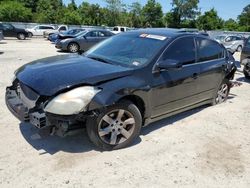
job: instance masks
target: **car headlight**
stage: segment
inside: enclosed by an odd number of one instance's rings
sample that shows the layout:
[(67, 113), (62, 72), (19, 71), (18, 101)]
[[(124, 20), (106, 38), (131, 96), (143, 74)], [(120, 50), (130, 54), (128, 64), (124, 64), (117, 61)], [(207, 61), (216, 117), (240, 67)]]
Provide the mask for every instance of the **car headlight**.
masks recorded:
[(70, 115), (77, 114), (81, 112), (85, 111), (87, 106), (96, 94), (102, 90), (100, 90), (91, 86), (83, 86), (85, 87), (80, 87), (69, 91), (65, 93), (61, 94), (57, 96), (48, 103), (44, 110), (47, 112), (60, 115)]

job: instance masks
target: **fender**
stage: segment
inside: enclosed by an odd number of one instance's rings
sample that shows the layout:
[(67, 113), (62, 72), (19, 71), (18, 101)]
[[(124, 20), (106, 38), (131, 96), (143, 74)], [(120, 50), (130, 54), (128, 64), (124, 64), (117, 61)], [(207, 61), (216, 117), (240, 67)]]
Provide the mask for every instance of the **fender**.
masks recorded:
[[(143, 80), (137, 77), (132, 76), (129, 76), (114, 80), (110, 82), (105, 83), (97, 87), (102, 88), (102, 91), (95, 96), (90, 103), (87, 110), (91, 111), (95, 110), (115, 104), (124, 98), (138, 97), (139, 98), (143, 101), (145, 108), (144, 116), (148, 118), (151, 114), (151, 104), (150, 100), (151, 92), (151, 88), (150, 86), (146, 84), (145, 80)], [(130, 84), (133, 83), (132, 85)]]

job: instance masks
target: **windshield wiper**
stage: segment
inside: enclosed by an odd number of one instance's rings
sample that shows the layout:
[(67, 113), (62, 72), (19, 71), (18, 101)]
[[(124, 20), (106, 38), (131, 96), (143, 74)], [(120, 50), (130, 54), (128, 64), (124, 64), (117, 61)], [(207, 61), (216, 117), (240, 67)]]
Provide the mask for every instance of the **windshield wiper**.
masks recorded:
[(112, 63), (100, 57), (93, 56), (89, 56), (88, 58), (98, 61), (108, 64), (112, 64)]

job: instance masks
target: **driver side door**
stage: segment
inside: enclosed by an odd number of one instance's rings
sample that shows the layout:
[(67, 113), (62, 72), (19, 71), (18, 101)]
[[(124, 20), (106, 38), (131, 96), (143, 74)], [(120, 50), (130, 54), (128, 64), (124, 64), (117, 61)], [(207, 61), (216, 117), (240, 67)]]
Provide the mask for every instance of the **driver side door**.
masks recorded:
[(186, 36), (177, 39), (166, 49), (159, 61), (163, 61), (174, 60), (180, 62), (183, 67), (174, 69), (164, 70), (160, 72), (153, 73), (152, 98), (152, 108), (153, 106), (152, 114), (152, 118), (166, 114), (189, 106), (198, 102), (199, 100), (199, 96), (198, 92), (199, 82), (200, 66), (196, 62), (196, 50), (194, 37), (190, 36)]
[(15, 31), (15, 29), (12, 25), (4, 23), (2, 24), (3, 26), (3, 35), (6, 37), (16, 37), (17, 35)]

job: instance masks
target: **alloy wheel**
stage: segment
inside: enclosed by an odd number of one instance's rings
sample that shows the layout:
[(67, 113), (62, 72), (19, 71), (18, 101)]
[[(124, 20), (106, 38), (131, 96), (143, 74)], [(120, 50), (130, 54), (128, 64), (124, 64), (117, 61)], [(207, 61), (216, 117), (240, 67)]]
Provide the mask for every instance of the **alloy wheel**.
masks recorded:
[(229, 86), (225, 83), (224, 84), (223, 83), (217, 93), (216, 102), (218, 104), (225, 102), (227, 98), (229, 90)]
[(19, 35), (19, 39), (24, 40), (25, 39), (25, 35), (21, 33)]
[(70, 52), (76, 53), (77, 51), (78, 53), (78, 45), (74, 43), (72, 44), (70, 44), (69, 48)]
[(128, 111), (123, 109), (116, 109), (104, 115), (101, 120), (98, 126), (98, 134), (102, 141), (110, 145), (114, 145), (123, 143), (124, 142), (130, 138), (134, 131), (135, 127), (135, 119), (132, 114)]

